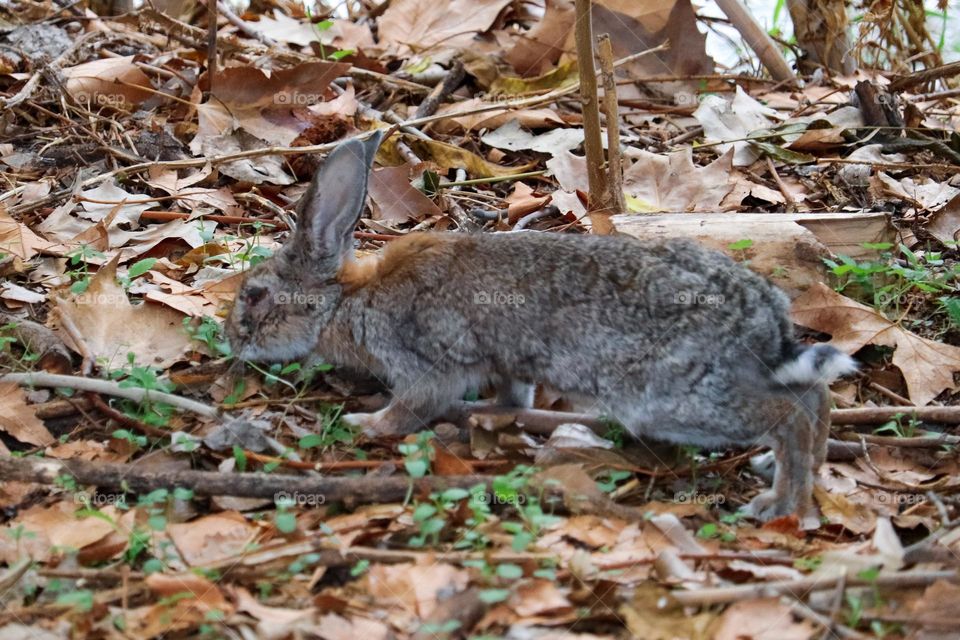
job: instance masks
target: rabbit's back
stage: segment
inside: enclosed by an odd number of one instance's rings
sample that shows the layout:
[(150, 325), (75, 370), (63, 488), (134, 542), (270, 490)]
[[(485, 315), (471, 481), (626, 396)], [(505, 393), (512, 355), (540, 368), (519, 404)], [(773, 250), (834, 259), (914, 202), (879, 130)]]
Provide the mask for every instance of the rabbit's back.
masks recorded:
[(713, 372), (736, 369), (740, 380), (774, 369), (788, 357), (793, 345), (785, 295), (759, 276), (721, 254), (689, 241), (644, 242), (628, 237), (579, 236), (531, 232), (495, 234), (422, 234), (402, 240), (380, 264), (380, 272), (346, 304), (346, 311), (362, 328), (365, 346), (395, 369), (407, 358), (412, 368), (428, 365), (453, 372), (471, 369), (549, 384), (563, 391), (615, 398), (670, 379), (670, 385), (702, 386)]

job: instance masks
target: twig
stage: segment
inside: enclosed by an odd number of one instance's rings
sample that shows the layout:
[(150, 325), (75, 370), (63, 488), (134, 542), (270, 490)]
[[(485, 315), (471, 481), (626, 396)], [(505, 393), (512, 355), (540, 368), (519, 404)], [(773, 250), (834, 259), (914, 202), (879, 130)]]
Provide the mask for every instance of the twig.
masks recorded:
[(936, 407), (912, 407), (868, 407), (845, 409), (838, 409), (831, 411), (831, 420), (833, 424), (862, 425), (881, 424), (895, 418), (897, 414), (923, 421), (951, 424), (960, 424), (960, 406)]
[(915, 86), (946, 77), (960, 75), (960, 61), (957, 61), (931, 68), (922, 70), (908, 75), (899, 77), (893, 80), (889, 86), (890, 91), (897, 92), (909, 89)]
[(214, 88), (214, 81), (217, 74), (217, 35), (218, 9), (217, 0), (207, 0), (207, 13), (208, 25), (207, 48), (207, 90), (212, 96)]
[(771, 157), (767, 155), (766, 159), (767, 165), (771, 175), (779, 190), (784, 197), (787, 212), (791, 213), (796, 211), (796, 203), (794, 199), (783, 182), (778, 173)]
[[(772, 597), (832, 589), (845, 576), (839, 575), (816, 576), (792, 580), (759, 583), (685, 591), (673, 591), (670, 596), (682, 605), (712, 605), (752, 599)], [(912, 571), (896, 573), (882, 573), (869, 579), (863, 578), (846, 578), (848, 586), (869, 586), (906, 588), (927, 586), (939, 580), (954, 582), (960, 581), (960, 575), (957, 570), (942, 570), (938, 571)]]
[(465, 70), (461, 60), (455, 60), (441, 83), (439, 83), (421, 103), (414, 114), (414, 118), (422, 118), (434, 114), (442, 101), (448, 96), (460, 85), (465, 75)]
[[(598, 55), (604, 92), (603, 102), (607, 135), (607, 163), (608, 185), (610, 204), (614, 213), (622, 213), (626, 211), (622, 174), (623, 169), (620, 146), (620, 130), (616, 82), (613, 65), (614, 61), (610, 35), (605, 33), (598, 36)], [(613, 225), (608, 221), (608, 226), (604, 231), (613, 232)], [(594, 232), (599, 233), (598, 229), (594, 228)]]
[(913, 403), (908, 399), (881, 385), (875, 382), (871, 382), (867, 385), (872, 389), (885, 396), (901, 406), (912, 406)]
[(882, 446), (892, 446), (906, 448), (939, 448), (946, 445), (955, 445), (960, 444), (960, 437), (947, 434), (935, 434), (927, 436), (911, 437), (879, 436), (870, 434), (841, 434), (840, 438), (848, 442), (861, 441), (871, 444)]
[(591, 220), (597, 227), (597, 232), (603, 234), (611, 233), (612, 228), (609, 217), (613, 211), (610, 205), (608, 177), (604, 167), (596, 70), (594, 66), (594, 56), (591, 11), (591, 0), (575, 0), (575, 37), (584, 134), (584, 147), (586, 159), (589, 189), (588, 210)]
[(283, 475), (263, 473), (225, 473), (201, 471), (153, 471), (134, 465), (84, 461), (79, 459), (64, 460), (29, 458), (3, 458), (0, 467), (0, 480), (54, 484), (63, 475), (72, 476), (80, 485), (93, 485), (107, 490), (126, 491), (141, 494), (162, 488), (180, 487), (193, 490), (197, 495), (260, 498), (275, 500), (285, 496), (311, 498), (310, 504), (323, 504), (344, 501), (354, 504), (401, 502), (412, 489), (414, 495), (428, 495), (432, 492), (452, 488), (468, 489), (478, 485), (491, 487), (494, 477), (477, 475), (459, 476), (430, 476), (422, 478), (365, 476), (357, 477), (327, 477)]
[(776, 82), (784, 82), (795, 87), (798, 83), (795, 75), (774, 41), (769, 35), (757, 22), (740, 0), (717, 0), (717, 5), (729, 19), (732, 26), (743, 36), (743, 40), (757, 55), (761, 62), (767, 69)]
[(858, 640), (866, 638), (867, 636), (836, 622), (831, 618), (814, 610), (800, 600), (789, 600), (787, 603), (790, 607), (793, 613), (816, 624), (824, 629), (824, 638), (829, 638), (834, 635), (847, 640)]
[(220, 411), (214, 407), (176, 395), (137, 387), (120, 387), (118, 382), (114, 381), (38, 372), (31, 373), (13, 373), (0, 376), (0, 381), (15, 382), (25, 386), (60, 387), (105, 394), (128, 399), (141, 403), (148, 401), (165, 403), (185, 411), (189, 411), (205, 417), (214, 418), (220, 417)]
[(519, 219), (515, 224), (513, 228), (515, 230), (522, 230), (526, 228), (531, 224), (536, 221), (544, 218), (549, 217), (555, 213), (555, 207), (546, 207), (526, 215)]
[(217, 9), (229, 22), (235, 26), (247, 36), (256, 39), (266, 46), (271, 47), (277, 44), (277, 42), (265, 34), (252, 27), (251, 24), (243, 20), (233, 12), (231, 8), (222, 0), (218, 0), (216, 4)]

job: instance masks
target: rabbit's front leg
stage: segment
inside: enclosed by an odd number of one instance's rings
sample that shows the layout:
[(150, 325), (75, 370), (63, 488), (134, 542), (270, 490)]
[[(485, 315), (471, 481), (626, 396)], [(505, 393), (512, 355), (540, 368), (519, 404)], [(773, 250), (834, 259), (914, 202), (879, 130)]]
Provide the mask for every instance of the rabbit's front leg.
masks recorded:
[(365, 435), (373, 437), (388, 435), (401, 435), (414, 432), (428, 425), (430, 421), (443, 414), (464, 395), (468, 382), (459, 380), (453, 376), (443, 379), (433, 376), (413, 380), (409, 383), (392, 387), (392, 400), (385, 408), (373, 413), (353, 413), (342, 416), (341, 420), (350, 425), (361, 427)]

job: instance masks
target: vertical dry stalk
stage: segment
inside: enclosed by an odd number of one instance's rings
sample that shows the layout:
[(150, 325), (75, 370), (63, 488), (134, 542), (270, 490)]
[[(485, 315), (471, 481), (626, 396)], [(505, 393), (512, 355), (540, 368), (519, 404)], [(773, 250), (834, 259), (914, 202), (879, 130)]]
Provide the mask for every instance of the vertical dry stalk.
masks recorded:
[(603, 90), (603, 102), (607, 135), (607, 167), (608, 181), (607, 185), (612, 213), (623, 213), (626, 209), (625, 200), (622, 183), (622, 159), (620, 150), (619, 119), (616, 80), (614, 70), (614, 60), (611, 40), (609, 34), (605, 33), (598, 36), (598, 53)]
[(590, 217), (594, 233), (608, 233), (612, 230), (609, 219), (612, 209), (608, 179), (604, 167), (599, 110), (597, 79), (594, 64), (591, 11), (591, 0), (576, 0), (575, 6), (576, 14), (575, 35), (583, 115), (585, 139), (584, 145), (586, 154), (589, 188), (588, 213)]
[(209, 25), (208, 26), (208, 48), (207, 52), (208, 66), (207, 70), (208, 80), (207, 90), (212, 94), (214, 85), (214, 80), (217, 70), (217, 26), (219, 14), (216, 0), (208, 0), (207, 5)]

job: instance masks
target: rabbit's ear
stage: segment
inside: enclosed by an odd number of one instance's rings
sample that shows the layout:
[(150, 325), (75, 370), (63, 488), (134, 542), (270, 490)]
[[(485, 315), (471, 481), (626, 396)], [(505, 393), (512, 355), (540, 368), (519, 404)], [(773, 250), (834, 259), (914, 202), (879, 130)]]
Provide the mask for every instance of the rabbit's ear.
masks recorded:
[(298, 252), (311, 259), (343, 256), (352, 246), (352, 233), (363, 209), (367, 192), (368, 176), (383, 133), (377, 131), (365, 141), (351, 140), (338, 146), (329, 156), (315, 175), (307, 192), (300, 201), (297, 228), (293, 241), (297, 246)]

